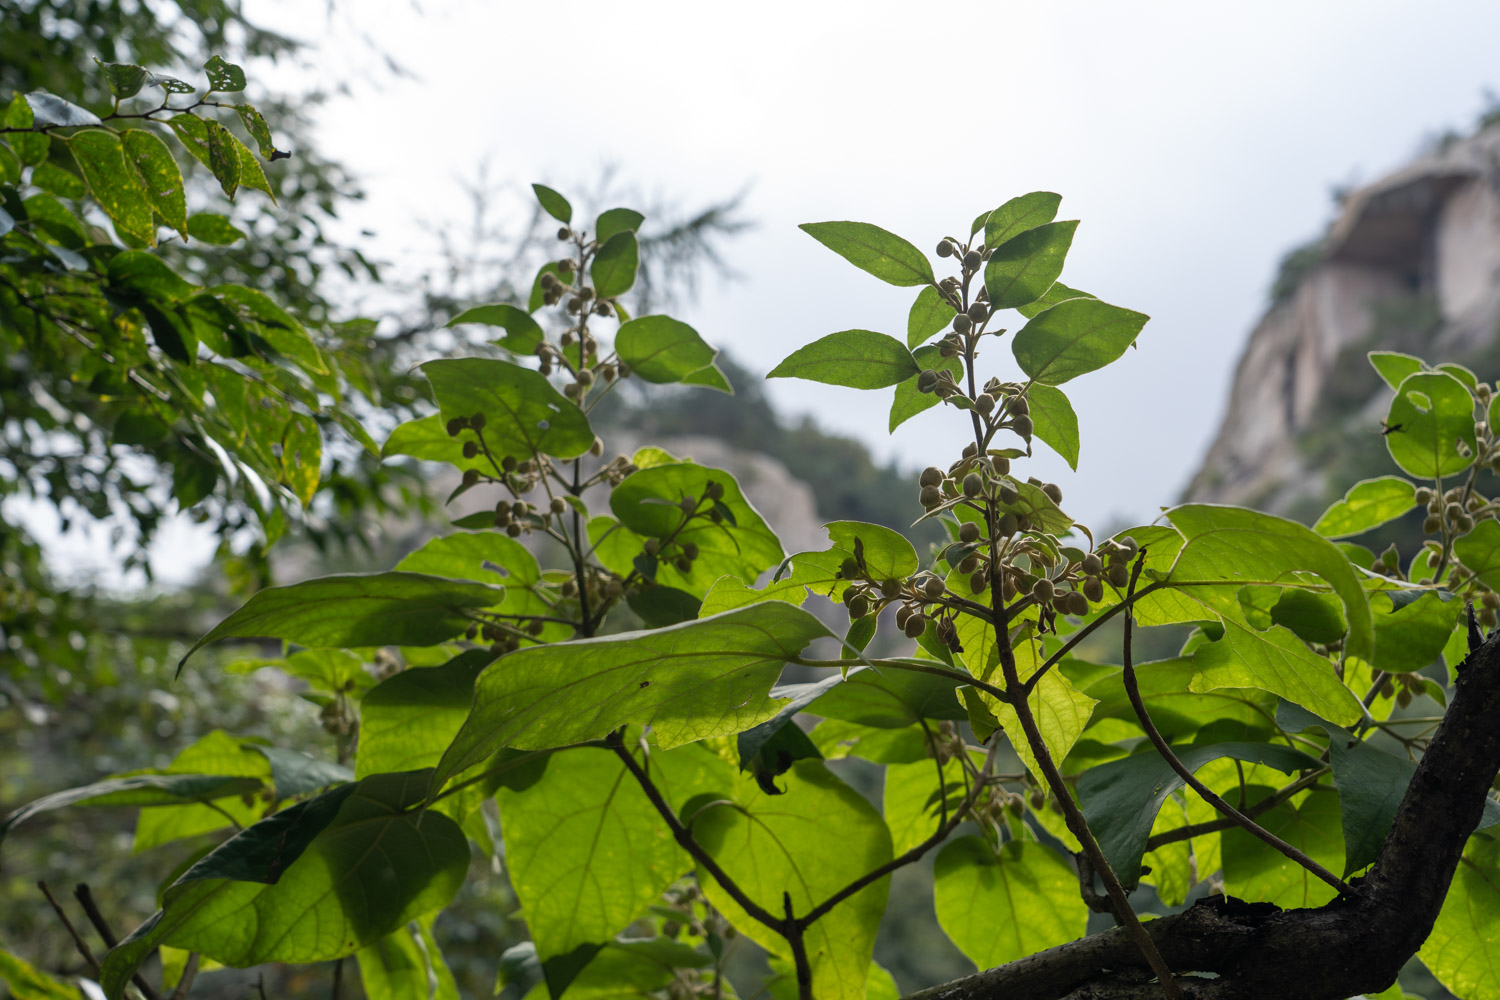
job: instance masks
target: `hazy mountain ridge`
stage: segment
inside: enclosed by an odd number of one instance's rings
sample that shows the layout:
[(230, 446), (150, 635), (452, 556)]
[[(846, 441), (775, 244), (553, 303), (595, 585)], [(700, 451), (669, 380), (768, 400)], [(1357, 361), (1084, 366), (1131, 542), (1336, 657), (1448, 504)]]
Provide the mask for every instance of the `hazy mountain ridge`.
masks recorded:
[(1267, 311), (1253, 329), (1237, 368), (1220, 430), (1184, 492), (1184, 499), (1263, 506), (1290, 515), (1315, 516), (1331, 493), (1362, 477), (1389, 472), (1378, 432), (1390, 395), (1363, 357), (1374, 349), (1407, 351), (1430, 361), (1468, 361), (1482, 380), (1500, 378), (1500, 357), (1495, 350), (1500, 334), (1500, 124), (1489, 122), (1475, 136), (1444, 140), (1432, 152), (1343, 198), (1338, 214), (1321, 240), (1286, 255)]

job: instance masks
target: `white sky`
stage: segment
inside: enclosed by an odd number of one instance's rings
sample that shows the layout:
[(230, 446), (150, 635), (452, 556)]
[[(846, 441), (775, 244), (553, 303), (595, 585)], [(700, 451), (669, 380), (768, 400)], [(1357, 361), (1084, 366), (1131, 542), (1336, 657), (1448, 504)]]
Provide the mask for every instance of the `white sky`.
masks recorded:
[[(437, 262), (432, 231), (469, 213), (462, 185), (486, 159), (495, 178), (583, 189), (611, 162), (626, 179), (691, 206), (750, 187), (744, 210), (758, 228), (728, 244), (727, 260), (743, 280), (705, 283), (700, 299), (673, 312), (752, 369), (767, 370), (798, 346), (838, 329), (869, 328), (902, 337), (914, 289), (895, 289), (852, 267), (796, 229), (799, 222), (855, 218), (896, 231), (924, 250), (1012, 196), (1041, 188), (1064, 195), (1061, 218), (1082, 218), (1063, 281), (1152, 316), (1135, 350), (1112, 367), (1068, 384), (1084, 436), (1079, 475), (1048, 453), (1031, 470), (1064, 486), (1066, 508), (1087, 524), (1148, 519), (1175, 498), (1217, 429), (1229, 381), (1281, 252), (1317, 233), (1330, 216), (1330, 185), (1374, 178), (1411, 155), (1423, 135), (1472, 122), (1486, 87), (1499, 87), (1500, 3), (1329, 2), (863, 3), (484, 3), (473, 0), (356, 0), (325, 19), (321, 3), (251, 0), (247, 13), (323, 48), (321, 85), (350, 87), (321, 112), (320, 149), (358, 173), (370, 196), (347, 214), (353, 226), (375, 231), (368, 248), (407, 278)], [(963, 428), (933, 411), (886, 435), (890, 389), (870, 393), (775, 379), (774, 399), (913, 467), (953, 457)], [(393, 82), (354, 36), (353, 23), (415, 75)], [(1000, 372), (1014, 372), (1007, 341), (988, 356)]]

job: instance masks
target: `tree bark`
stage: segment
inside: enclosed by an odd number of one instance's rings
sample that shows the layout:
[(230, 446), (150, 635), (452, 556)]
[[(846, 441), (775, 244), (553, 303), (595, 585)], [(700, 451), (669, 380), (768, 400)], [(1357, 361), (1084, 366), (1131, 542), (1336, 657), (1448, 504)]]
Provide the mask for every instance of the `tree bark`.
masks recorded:
[[(1468, 838), (1479, 823), (1491, 782), (1500, 770), (1500, 631), (1471, 653), (1459, 672), (1449, 708), (1417, 768), (1378, 857), (1364, 878), (1354, 880), (1354, 893), (1317, 908), (1283, 910), (1271, 904), (1250, 904), (1221, 896), (1202, 900), (1182, 913), (1151, 921), (1145, 925), (1186, 997), (1196, 1000), (1338, 1000), (1386, 989), (1431, 932)], [(1162, 987), (1151, 979), (1141, 953), (1118, 927), (980, 973), (912, 994), (908, 1000), (1158, 1000)]]

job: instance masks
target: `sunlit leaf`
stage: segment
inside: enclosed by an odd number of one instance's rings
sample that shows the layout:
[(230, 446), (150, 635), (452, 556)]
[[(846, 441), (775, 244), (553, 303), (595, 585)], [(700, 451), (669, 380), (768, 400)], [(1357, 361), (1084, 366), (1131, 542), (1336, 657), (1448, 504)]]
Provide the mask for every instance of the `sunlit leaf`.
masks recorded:
[(798, 227), (853, 264), (891, 284), (905, 286), (936, 283), (930, 263), (918, 249), (902, 238), (871, 224), (855, 222), (804, 223)]
[(1088, 917), (1087, 908), (1078, 894), (1078, 873), (1056, 850), (1041, 843), (1010, 841), (997, 852), (980, 836), (966, 836), (948, 842), (938, 854), (934, 869), (936, 917), (946, 934), (980, 969), (993, 968), (1084, 936)]
[(823, 383), (863, 389), (873, 389), (900, 383), (916, 375), (919, 370), (911, 352), (897, 340), (887, 335), (865, 330), (846, 330), (822, 338), (795, 351), (770, 372), (768, 377), (795, 377)]

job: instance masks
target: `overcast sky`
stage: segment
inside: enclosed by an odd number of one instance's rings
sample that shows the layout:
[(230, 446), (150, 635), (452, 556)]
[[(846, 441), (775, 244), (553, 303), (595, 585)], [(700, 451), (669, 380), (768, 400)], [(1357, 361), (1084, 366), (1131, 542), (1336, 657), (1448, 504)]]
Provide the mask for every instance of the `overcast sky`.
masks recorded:
[[(320, 148), (359, 175), (370, 196), (348, 214), (352, 225), (375, 232), (368, 246), (404, 277), (436, 264), (435, 230), (469, 216), (463, 185), (486, 160), (497, 179), (583, 188), (610, 162), (630, 181), (690, 206), (748, 188), (744, 211), (758, 225), (726, 248), (739, 281), (712, 281), (673, 314), (762, 373), (800, 345), (838, 329), (867, 328), (902, 336), (914, 289), (897, 289), (857, 270), (796, 229), (799, 222), (841, 219), (875, 222), (926, 249), (1010, 197), (1040, 188), (1064, 195), (1061, 218), (1081, 218), (1063, 281), (1151, 316), (1136, 352), (1067, 386), (1081, 422), (1082, 454), (1077, 476), (1047, 452), (1032, 469), (1063, 486), (1067, 509), (1088, 524), (1147, 519), (1175, 499), (1218, 427), (1229, 381), (1280, 255), (1328, 222), (1332, 185), (1373, 179), (1412, 156), (1424, 135), (1472, 123), (1487, 87), (1500, 87), (1500, 4), (1356, 2), (840, 3), (522, 3), (463, 0), (357, 0), (324, 19), (320, 4), (249, 0), (246, 12), (322, 48), (321, 83), (350, 88), (321, 111)], [(886, 435), (889, 390), (865, 392), (773, 379), (774, 399), (915, 468), (955, 450), (965, 427), (933, 411)], [(357, 36), (354, 24), (413, 74), (393, 81)], [(1013, 373), (1008, 341), (984, 360)]]

